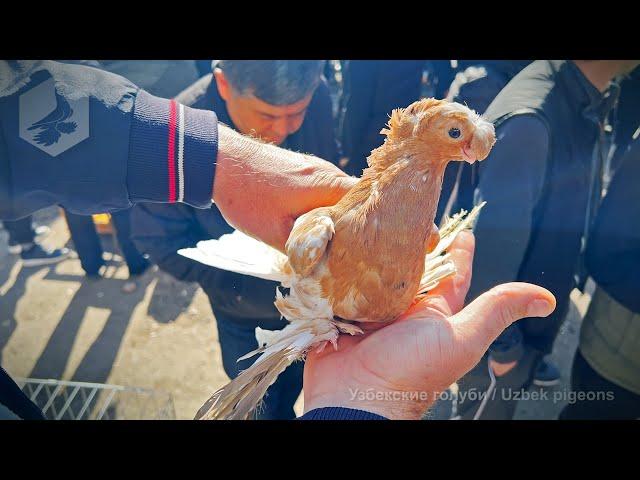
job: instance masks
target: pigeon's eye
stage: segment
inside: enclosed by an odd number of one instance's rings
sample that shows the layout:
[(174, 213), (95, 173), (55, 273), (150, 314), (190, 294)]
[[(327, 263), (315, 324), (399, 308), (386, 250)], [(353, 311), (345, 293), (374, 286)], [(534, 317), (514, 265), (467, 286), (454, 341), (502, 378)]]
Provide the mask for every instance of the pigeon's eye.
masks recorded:
[(450, 137), (456, 139), (460, 137), (461, 133), (459, 129), (454, 127), (455, 128), (451, 128), (448, 133)]

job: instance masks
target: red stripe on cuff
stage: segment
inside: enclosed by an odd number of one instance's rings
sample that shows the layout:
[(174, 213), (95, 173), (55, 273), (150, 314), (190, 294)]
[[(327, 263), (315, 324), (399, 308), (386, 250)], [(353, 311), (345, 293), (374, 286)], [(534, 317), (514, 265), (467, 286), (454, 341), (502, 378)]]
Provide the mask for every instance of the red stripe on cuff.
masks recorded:
[(176, 124), (176, 101), (171, 99), (170, 103), (169, 126), (168, 149), (168, 169), (169, 191), (168, 200), (172, 203), (176, 201), (176, 182), (175, 159), (175, 146)]

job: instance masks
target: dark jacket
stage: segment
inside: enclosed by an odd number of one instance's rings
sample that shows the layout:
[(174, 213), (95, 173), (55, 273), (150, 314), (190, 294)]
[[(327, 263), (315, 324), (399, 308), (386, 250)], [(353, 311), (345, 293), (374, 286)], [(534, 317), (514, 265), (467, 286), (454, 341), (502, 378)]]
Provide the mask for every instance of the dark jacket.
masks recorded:
[[(126, 208), (137, 202), (183, 202), (202, 208), (210, 206), (217, 146), (217, 119), (213, 112), (184, 108), (184, 157), (179, 165), (177, 147), (169, 151), (168, 144), (180, 134), (175, 102), (152, 96), (124, 78), (92, 67), (47, 61), (0, 61), (0, 219), (18, 219), (50, 205), (59, 204), (73, 213), (89, 214)], [(183, 178), (184, 194), (178, 191), (179, 178)]]
[(344, 77), (344, 89), (340, 110), (339, 135), (343, 154), (347, 160), (344, 170), (351, 175), (360, 176), (363, 169), (367, 167), (366, 159), (374, 149), (382, 145), (384, 137), (379, 133), (388, 121), (392, 109), (405, 107), (420, 98), (422, 72), (424, 67), (425, 60), (400, 61), (396, 60), (351, 60), (346, 62)]
[(622, 158), (620, 167), (616, 171), (598, 212), (589, 240), (586, 256), (586, 262), (589, 273), (601, 288), (622, 305), (640, 315), (640, 189), (638, 188), (640, 179), (640, 135)]
[(632, 141), (633, 136), (637, 131), (640, 126), (640, 67), (636, 67), (628, 76), (621, 81), (620, 86), (620, 93), (619, 100), (612, 113), (610, 122), (613, 127), (613, 150), (610, 161), (613, 169), (618, 167), (621, 159)]
[[(449, 90), (447, 99), (465, 105), (482, 115), (491, 103), (510, 80), (514, 77), (531, 62), (527, 60), (478, 60), (476, 61), (459, 61), (459, 67), (463, 69), (456, 76)], [(451, 215), (462, 209), (468, 210), (473, 207), (473, 200), (474, 190), (477, 186), (479, 178), (478, 170), (479, 166), (477, 162), (471, 165), (464, 162), (452, 162), (446, 167), (440, 200), (436, 216), (436, 223), (439, 223), (448, 204), (451, 205), (447, 214)]]
[(589, 272), (597, 285), (587, 312), (581, 326), (579, 348), (583, 357), (596, 372), (608, 380), (640, 396), (640, 193), (637, 182), (640, 177), (640, 130), (636, 130), (638, 135), (628, 151), (623, 155), (599, 210), (590, 236), (586, 254), (586, 262)]
[[(217, 238), (234, 230), (228, 225), (215, 205), (209, 210), (199, 210), (183, 205), (137, 205), (132, 212), (132, 236), (138, 248), (149, 255), (161, 268), (181, 280), (198, 282), (209, 297), (214, 308), (230, 316), (241, 319), (278, 319), (280, 315), (273, 304), (277, 283), (213, 268), (183, 257), (176, 253), (178, 249), (195, 246), (198, 241)], [(287, 138), (283, 146), (289, 149), (313, 154), (335, 162), (337, 158), (337, 148), (332, 126), (331, 105), (327, 86), (323, 81), (314, 94), (301, 128)], [(235, 128), (210, 73), (196, 82), (177, 97), (179, 102), (194, 108), (215, 110), (221, 122)]]
[[(582, 238), (593, 213), (600, 186), (597, 173), (602, 163), (602, 125), (616, 97), (615, 90), (603, 96), (585, 77), (572, 61), (536, 61), (521, 72), (500, 92), (485, 114), (486, 119), (495, 123), (498, 141), (488, 159), (481, 164), (477, 200), (488, 199), (488, 204), (480, 214), (475, 230), (477, 238), (473, 277), (468, 301), (497, 284), (510, 281), (526, 281), (546, 287), (555, 295), (558, 303), (555, 312), (545, 319), (525, 319), (511, 326), (499, 339), (513, 345), (507, 349), (503, 344), (499, 350), (504, 352), (502, 361), (514, 360), (519, 356), (505, 352), (521, 342), (523, 335), (527, 345), (548, 354), (568, 308), (570, 291), (576, 286), (575, 274), (579, 271)], [(522, 128), (512, 128), (526, 119), (533, 125)]]

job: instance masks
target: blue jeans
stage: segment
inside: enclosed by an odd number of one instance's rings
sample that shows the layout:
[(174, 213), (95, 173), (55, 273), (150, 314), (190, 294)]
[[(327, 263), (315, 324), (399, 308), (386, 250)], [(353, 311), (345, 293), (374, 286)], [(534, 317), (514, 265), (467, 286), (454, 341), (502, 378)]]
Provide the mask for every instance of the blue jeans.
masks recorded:
[[(272, 330), (285, 328), (287, 321), (277, 319), (254, 320), (233, 317), (219, 311), (212, 305), (212, 309), (216, 318), (219, 339), (225, 373), (232, 379), (238, 376), (241, 371), (251, 366), (258, 356), (237, 362), (238, 358), (257, 348), (258, 344), (255, 335), (255, 326)], [(272, 419), (284, 420), (296, 418), (293, 407), (302, 389), (304, 362), (298, 361), (288, 367), (268, 389), (262, 406), (258, 411), (255, 418), (263, 420)]]

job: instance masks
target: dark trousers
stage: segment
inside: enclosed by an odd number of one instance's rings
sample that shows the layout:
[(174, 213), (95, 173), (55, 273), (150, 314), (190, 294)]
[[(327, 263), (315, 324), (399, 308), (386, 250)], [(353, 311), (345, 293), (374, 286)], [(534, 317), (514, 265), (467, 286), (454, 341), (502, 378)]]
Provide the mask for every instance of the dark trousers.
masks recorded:
[[(596, 419), (611, 420), (640, 419), (640, 396), (607, 380), (595, 371), (589, 364), (578, 349), (574, 358), (571, 377), (572, 394), (577, 398), (563, 409), (559, 417), (560, 420)], [(582, 399), (578, 396), (582, 393)]]
[[(488, 355), (484, 356), (479, 363), (458, 382), (459, 387), (457, 413), (462, 419), (471, 420), (480, 412), (477, 419), (484, 420), (512, 420), (520, 397), (519, 392), (526, 391), (532, 383), (534, 370), (543, 357), (542, 353), (525, 345), (525, 353), (514, 368), (504, 375), (496, 378), (496, 382), (493, 390), (489, 392), (491, 380), (488, 368)], [(488, 396), (486, 403), (482, 407), (482, 400)]]
[(138, 275), (145, 271), (150, 265), (143, 255), (138, 251), (131, 239), (130, 209), (115, 212), (111, 214), (112, 221), (116, 230), (116, 237), (121, 251), (127, 264), (130, 275)]
[[(102, 255), (103, 251), (101, 243), (91, 216), (78, 215), (65, 211), (66, 217), (72, 240), (81, 262), (83, 268), (88, 275), (95, 275), (104, 263)], [(115, 227), (118, 244), (127, 264), (130, 275), (140, 274), (148, 267), (149, 263), (138, 251), (131, 240), (130, 227), (130, 210), (123, 210), (111, 214), (112, 221)]]
[[(235, 318), (217, 310), (212, 306), (216, 320), (224, 370), (227, 375), (233, 379), (254, 363), (258, 355), (240, 362), (236, 359), (259, 347), (255, 335), (256, 326), (267, 329), (283, 329), (287, 322), (278, 319), (268, 320), (254, 320)], [(296, 418), (293, 407), (302, 389), (304, 362), (298, 361), (289, 366), (268, 389), (262, 407), (258, 411), (255, 418), (263, 420), (270, 419), (286, 420)]]
[(35, 234), (32, 228), (32, 217), (30, 216), (14, 221), (3, 221), (3, 224), (9, 235), (9, 245), (19, 245), (30, 244), (34, 242)]

